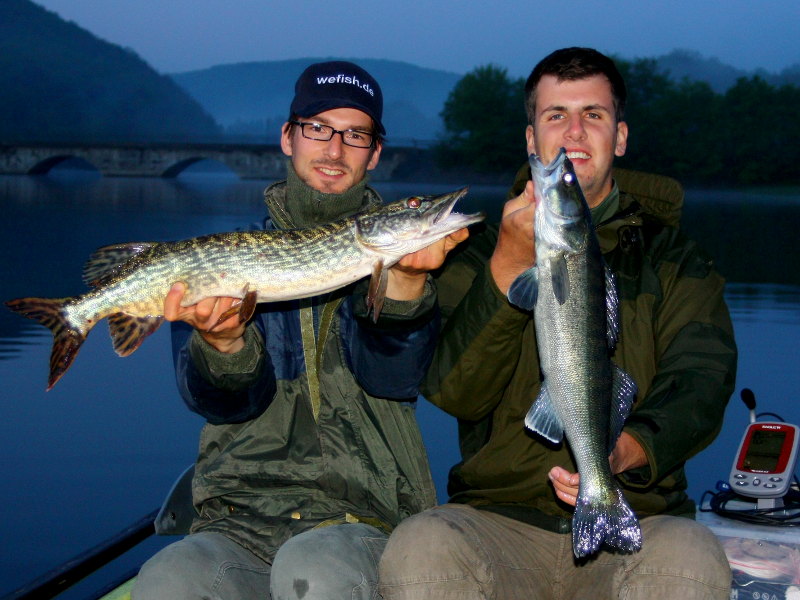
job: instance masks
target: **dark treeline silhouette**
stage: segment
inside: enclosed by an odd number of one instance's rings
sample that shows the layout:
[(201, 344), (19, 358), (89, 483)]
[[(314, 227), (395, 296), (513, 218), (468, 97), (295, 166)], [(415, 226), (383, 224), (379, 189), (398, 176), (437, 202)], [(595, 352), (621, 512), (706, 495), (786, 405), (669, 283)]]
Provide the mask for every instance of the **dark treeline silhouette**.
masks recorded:
[[(630, 129), (627, 154), (618, 162), (620, 166), (673, 176), (686, 184), (704, 185), (800, 184), (800, 114), (795, 108), (800, 105), (800, 87), (788, 84), (772, 85), (759, 75), (741, 78), (724, 92), (715, 92), (708, 83), (686, 79), (675, 81), (651, 59), (622, 60), (615, 59), (627, 82), (629, 95), (626, 116)], [(446, 130), (436, 146), (436, 161), (442, 168), (463, 167), (487, 173), (508, 170), (524, 161), (524, 130), (523, 79), (510, 79), (504, 69), (490, 65), (475, 68), (456, 84), (441, 113)]]
[(219, 136), (220, 128), (195, 100), (169, 77), (159, 74), (133, 52), (101, 40), (74, 24), (27, 0), (1, 0), (0, 5), (0, 108), (0, 142), (38, 141), (43, 142), (117, 142), (160, 141), (164, 142), (211, 141)]

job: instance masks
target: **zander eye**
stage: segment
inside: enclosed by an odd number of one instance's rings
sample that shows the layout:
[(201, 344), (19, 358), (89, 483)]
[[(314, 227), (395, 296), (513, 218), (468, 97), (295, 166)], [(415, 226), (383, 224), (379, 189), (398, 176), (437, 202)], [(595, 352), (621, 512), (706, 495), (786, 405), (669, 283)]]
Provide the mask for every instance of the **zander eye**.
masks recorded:
[(409, 208), (413, 208), (415, 209), (420, 207), (422, 202), (420, 198), (418, 197), (412, 197), (407, 200), (407, 207)]

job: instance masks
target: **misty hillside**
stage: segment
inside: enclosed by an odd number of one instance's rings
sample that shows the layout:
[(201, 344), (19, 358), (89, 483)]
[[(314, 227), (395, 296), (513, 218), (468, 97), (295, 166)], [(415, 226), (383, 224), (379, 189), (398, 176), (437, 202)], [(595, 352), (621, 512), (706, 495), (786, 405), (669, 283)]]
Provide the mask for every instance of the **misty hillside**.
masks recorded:
[(147, 140), (170, 141), (207, 140), (216, 138), (220, 128), (199, 104), (170, 78), (159, 74), (133, 52), (97, 38), (85, 30), (28, 0), (0, 0), (0, 115), (0, 142), (37, 141), (113, 141), (117, 142)]
[(715, 92), (722, 93), (735, 84), (739, 78), (757, 75), (772, 85), (777, 86), (788, 84), (800, 86), (800, 65), (796, 64), (785, 69), (778, 73), (770, 73), (762, 69), (755, 71), (749, 71), (728, 65), (715, 58), (705, 57), (695, 50), (677, 49), (668, 54), (657, 57), (655, 61), (659, 68), (665, 72), (674, 80), (679, 81), (684, 78), (707, 82)]
[(415, 140), (434, 140), (442, 126), (439, 114), (450, 91), (462, 75), (454, 73), (424, 68), (392, 60), (335, 58), (327, 57), (221, 65), (202, 70), (173, 74), (173, 79), (188, 92), (224, 127), (227, 134), (251, 135), (259, 137), (262, 141), (277, 142), (280, 126), (287, 118), (296, 80), (305, 67), (314, 62), (329, 60), (349, 60), (360, 65), (373, 75), (381, 86), (384, 98), (384, 123), (389, 141), (394, 144), (411, 143)]

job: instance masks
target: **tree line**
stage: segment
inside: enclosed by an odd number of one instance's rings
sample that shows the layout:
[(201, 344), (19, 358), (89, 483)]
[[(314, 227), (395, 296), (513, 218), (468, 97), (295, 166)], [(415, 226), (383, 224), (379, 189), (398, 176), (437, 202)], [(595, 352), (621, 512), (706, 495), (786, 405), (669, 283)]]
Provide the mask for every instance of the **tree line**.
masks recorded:
[[(800, 184), (800, 111), (800, 87), (786, 84), (775, 87), (759, 76), (741, 78), (723, 93), (715, 92), (706, 82), (691, 80), (674, 81), (651, 59), (624, 60), (616, 58), (616, 62), (627, 83), (628, 99), (625, 118), (630, 128), (626, 155), (618, 161), (619, 166), (672, 176), (684, 183), (700, 185)], [(436, 162), (442, 168), (467, 167), (483, 173), (512, 172), (525, 160), (524, 130), (527, 123), (524, 111), (524, 79), (509, 78), (506, 69), (486, 64), (466, 74), (452, 90), (441, 113), (445, 130), (434, 148)]]

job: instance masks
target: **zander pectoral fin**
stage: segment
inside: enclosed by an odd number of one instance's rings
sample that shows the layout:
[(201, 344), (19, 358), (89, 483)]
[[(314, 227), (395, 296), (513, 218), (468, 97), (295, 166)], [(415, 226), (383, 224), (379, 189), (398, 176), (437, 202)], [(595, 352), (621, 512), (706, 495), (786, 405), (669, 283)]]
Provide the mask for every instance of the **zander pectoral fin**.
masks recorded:
[(532, 311), (535, 307), (538, 295), (538, 270), (535, 266), (527, 270), (517, 277), (511, 285), (507, 293), (507, 296), (510, 303), (522, 309)]
[(550, 267), (552, 280), (551, 283), (554, 295), (559, 305), (563, 305), (569, 297), (570, 291), (570, 278), (566, 260), (564, 254), (561, 254), (551, 259)]

